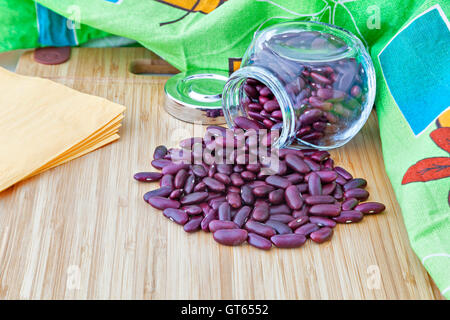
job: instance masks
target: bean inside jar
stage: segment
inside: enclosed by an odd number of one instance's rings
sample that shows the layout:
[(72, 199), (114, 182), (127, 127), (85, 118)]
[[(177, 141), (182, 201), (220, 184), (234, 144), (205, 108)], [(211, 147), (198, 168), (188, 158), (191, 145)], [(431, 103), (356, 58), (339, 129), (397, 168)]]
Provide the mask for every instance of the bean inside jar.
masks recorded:
[(345, 31), (325, 24), (301, 23), (292, 25), (288, 23), (270, 28), (258, 36), (243, 58), (243, 67), (232, 75), (224, 91), (224, 110), (229, 126), (244, 128), (236, 121), (236, 117), (245, 117), (252, 121), (254, 126), (279, 131), (280, 141), (279, 147), (313, 147), (321, 149), (328, 149), (338, 147), (349, 141), (359, 130), (368, 118), (373, 102), (375, 84), (372, 64), (366, 51), (358, 39)]

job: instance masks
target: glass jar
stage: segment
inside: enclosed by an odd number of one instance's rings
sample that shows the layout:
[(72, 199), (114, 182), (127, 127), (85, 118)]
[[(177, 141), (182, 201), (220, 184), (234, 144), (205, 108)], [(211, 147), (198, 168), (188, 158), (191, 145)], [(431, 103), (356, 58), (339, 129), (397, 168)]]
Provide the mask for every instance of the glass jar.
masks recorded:
[(265, 128), (273, 132), (278, 131), (279, 137), (274, 142), (274, 146), (300, 149), (305, 148), (330, 149), (342, 146), (358, 133), (369, 117), (373, 104), (376, 90), (375, 73), (370, 57), (360, 40), (349, 32), (335, 26), (318, 22), (288, 21), (267, 28), (257, 33), (243, 58), (240, 69), (232, 74), (224, 87), (222, 103), (225, 118), (229, 127), (247, 129), (244, 125), (237, 125), (235, 119), (244, 117), (249, 119), (259, 128)]

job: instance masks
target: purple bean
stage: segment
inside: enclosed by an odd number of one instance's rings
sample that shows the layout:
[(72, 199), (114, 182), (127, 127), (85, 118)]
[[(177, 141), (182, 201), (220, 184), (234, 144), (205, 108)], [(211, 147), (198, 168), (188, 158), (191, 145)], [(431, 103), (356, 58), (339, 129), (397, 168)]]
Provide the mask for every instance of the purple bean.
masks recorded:
[(237, 209), (241, 207), (242, 205), (242, 201), (240, 196), (239, 193), (233, 192), (229, 192), (226, 197), (227, 200), (229, 204), (232, 208)]
[(293, 217), (293, 216), (285, 214), (275, 214), (270, 216), (270, 220), (273, 220), (281, 222), (285, 224), (287, 224), (296, 218)]
[(188, 171), (185, 169), (181, 169), (181, 170), (177, 172), (174, 178), (174, 187), (178, 189), (183, 187), (185, 183), (188, 176)]
[(350, 189), (344, 192), (344, 196), (346, 199), (351, 198), (355, 198), (359, 200), (360, 201), (364, 201), (369, 197), (369, 193), (364, 189), (358, 188), (353, 188), (355, 189)]
[(285, 189), (293, 184), (287, 179), (276, 175), (270, 175), (272, 176), (268, 176), (265, 180), (266, 183), (277, 188), (280, 188)]
[(161, 159), (156, 159), (151, 162), (151, 163), (153, 167), (157, 169), (161, 169), (165, 167), (166, 166), (170, 165), (173, 163), (169, 160)]
[(337, 184), (335, 190), (333, 194), (333, 197), (338, 200), (341, 200), (343, 197), (343, 193), (341, 185)]
[(304, 176), (298, 173), (291, 173), (293, 174), (286, 175), (285, 178), (291, 182), (293, 184), (298, 184), (303, 181)]
[(209, 230), (214, 233), (215, 232), (218, 230), (225, 229), (237, 229), (238, 227), (238, 225), (231, 221), (213, 220), (209, 223)]
[(376, 214), (381, 212), (385, 210), (385, 205), (377, 202), (364, 202), (366, 203), (362, 203), (356, 206), (354, 209), (359, 211), (363, 213), (364, 214)]
[(193, 192), (195, 193), (188, 194), (181, 198), (180, 202), (184, 205), (188, 205), (200, 203), (204, 201), (208, 196), (208, 193), (206, 192)]
[(364, 179), (360, 178), (356, 178), (347, 182), (343, 187), (344, 191), (347, 191), (351, 189), (359, 188), (363, 188), (367, 185), (367, 181)]
[(270, 215), (281, 214), (291, 214), (291, 209), (285, 204), (279, 204), (281, 205), (276, 205), (270, 206), (269, 211)]
[(213, 220), (217, 218), (217, 214), (216, 211), (210, 211), (210, 213), (208, 214), (206, 214), (201, 223), (201, 229), (206, 232), (209, 232), (209, 223)]
[(322, 217), (311, 216), (309, 219), (311, 223), (317, 224), (318, 226), (323, 227), (328, 227), (333, 228), (336, 226), (336, 222), (333, 220), (328, 218)]
[(255, 205), (252, 214), (252, 219), (256, 220), (257, 221), (266, 221), (269, 217), (269, 205), (265, 202), (260, 202), (256, 204)]
[(290, 185), (292, 186), (287, 187), (285, 191), (285, 199), (288, 206), (293, 210), (297, 210), (301, 208), (303, 204), (303, 200), (300, 193), (295, 185)]
[(203, 179), (203, 181), (210, 190), (218, 192), (224, 192), (226, 189), (226, 185), (221, 182), (215, 179), (210, 177), (207, 177)]
[(188, 215), (182, 210), (174, 208), (168, 207), (167, 208), (163, 210), (163, 215), (176, 223), (182, 225), (184, 225), (189, 219)]
[(217, 172), (223, 174), (227, 175), (231, 175), (233, 171), (233, 166), (228, 164), (218, 164), (217, 167)]
[(328, 171), (322, 170), (320, 171), (316, 171), (316, 174), (319, 175), (321, 182), (324, 184), (332, 182), (336, 179), (338, 175), (337, 174), (335, 171), (327, 170)]
[(319, 162), (326, 161), (324, 160), (328, 159), (330, 155), (329, 152), (325, 151), (316, 151), (310, 156), (312, 160)]
[(230, 175), (231, 182), (234, 186), (239, 187), (241, 187), (245, 183), (240, 174), (235, 172)]
[(232, 182), (231, 181), (230, 177), (225, 174), (221, 173), (215, 173), (213, 178), (220, 182), (226, 185), (228, 185)]
[[(304, 204), (302, 208), (299, 210), (295, 210), (292, 212), (292, 216), (295, 218), (303, 217), (308, 215), (309, 209), (310, 207), (308, 205)], [(305, 196), (304, 194), (303, 198)]]
[(155, 190), (150, 191), (144, 194), (143, 199), (147, 202), (150, 197), (157, 196), (166, 197), (170, 195), (170, 194), (173, 190), (173, 188), (169, 186), (165, 186)]
[(257, 197), (264, 197), (268, 196), (269, 193), (275, 190), (276, 189), (272, 186), (268, 185), (264, 185), (264, 186), (255, 187), (252, 191), (253, 194)]
[(341, 211), (341, 205), (339, 204), (316, 204), (318, 205), (314, 205), (309, 209), (309, 213), (312, 215), (323, 216), (327, 217), (328, 216), (334, 217), (339, 215)]
[(248, 234), (246, 230), (240, 229), (222, 229), (213, 233), (213, 236), (214, 240), (221, 244), (231, 246), (236, 246), (241, 244), (245, 241), (246, 241)]
[(257, 122), (248, 118), (239, 116), (234, 119), (234, 122), (237, 127), (247, 130), (250, 129), (258, 130), (260, 129), (264, 129), (264, 127)]
[(321, 110), (317, 109), (311, 109), (307, 111), (306, 111), (299, 117), (299, 121), (304, 125), (311, 124), (315, 122), (320, 119), (323, 114), (323, 113)]
[(192, 168), (192, 170), (195, 176), (197, 176), (201, 178), (203, 178), (207, 176), (207, 172), (203, 166), (201, 165), (193, 165)]
[(319, 171), (321, 169), (321, 165), (318, 163), (308, 158), (304, 158), (305, 163), (309, 166), (312, 171)]
[(244, 227), (250, 232), (252, 232), (267, 238), (269, 238), (277, 233), (275, 231), (272, 227), (256, 221), (250, 220), (248, 221), (247, 221)]
[(274, 190), (269, 193), (268, 198), (270, 203), (275, 205), (280, 204), (284, 202), (284, 190), (282, 189), (276, 189), (278, 190)]
[(228, 193), (232, 192), (240, 194), (241, 189), (238, 187), (232, 186), (228, 186), (227, 191)]
[(287, 166), (296, 171), (300, 173), (307, 173), (311, 171), (311, 170), (304, 160), (296, 155), (292, 154), (286, 154), (285, 159)]
[(317, 243), (322, 243), (326, 241), (330, 240), (333, 234), (333, 229), (328, 227), (324, 227), (310, 234), (311, 241), (312, 240)]
[(336, 166), (334, 169), (337, 173), (347, 180), (349, 180), (353, 179), (353, 177), (348, 171), (343, 168), (339, 166)]
[(177, 189), (173, 190), (169, 196), (169, 198), (173, 200), (177, 200), (182, 196), (183, 192), (183, 190), (181, 189)]
[(241, 177), (246, 181), (252, 181), (256, 179), (256, 175), (253, 172), (249, 171), (244, 171), (241, 173)]
[(201, 207), (197, 205), (187, 205), (189, 206), (184, 206), (181, 208), (180, 209), (185, 211), (188, 215), (197, 215), (202, 214), (203, 211)]
[(335, 198), (331, 196), (327, 195), (310, 195), (305, 201), (308, 205), (325, 204), (331, 204), (335, 202)]
[(347, 198), (342, 204), (342, 211), (345, 211), (352, 210), (358, 205), (359, 201), (355, 198)]
[(166, 146), (162, 145), (158, 146), (157, 146), (154, 151), (153, 158), (155, 160), (163, 159), (166, 155), (168, 150), (167, 150)]
[[(303, 217), (296, 218), (288, 223), (288, 226), (293, 230), (295, 230), (301, 226), (309, 222), (309, 217), (307, 216), (301, 216)], [(270, 217), (273, 218), (274, 216)]]
[(247, 242), (251, 245), (255, 247), (260, 249), (267, 250), (271, 249), (272, 245), (272, 242), (265, 238), (255, 233), (249, 232)]
[(173, 200), (168, 199), (160, 196), (153, 196), (148, 198), (148, 203), (157, 209), (163, 210), (169, 208), (173, 208), (178, 209), (180, 206), (180, 202)]
[[(183, 188), (185, 193), (188, 194), (192, 193), (195, 185), (195, 175), (193, 174), (189, 174), (186, 180)], [(200, 190), (203, 191), (205, 190)], [(206, 185), (205, 186), (206, 188)]]
[(304, 235), (305, 237), (318, 230), (319, 230), (319, 226), (313, 223), (307, 223), (295, 229), (294, 233)]
[(231, 208), (228, 202), (224, 202), (220, 204), (218, 208), (218, 212), (219, 220), (226, 221), (230, 221), (231, 219)]
[(256, 88), (247, 84), (244, 85), (244, 90), (248, 97), (256, 99), (257, 97), (258, 99), (258, 91), (255, 89)]
[(334, 220), (339, 223), (347, 223), (358, 222), (362, 220), (363, 218), (363, 213), (357, 210), (350, 210), (346, 211), (341, 211), (340, 215), (332, 218)]
[(311, 173), (308, 179), (308, 186), (309, 194), (312, 195), (321, 195), (322, 193), (322, 188), (321, 181), (319, 176), (316, 172), (312, 172), (314, 173)]
[(292, 233), (292, 229), (285, 224), (281, 222), (274, 220), (270, 219), (266, 221), (265, 224), (273, 228), (277, 233), (278, 234), (287, 234)]
[(184, 226), (183, 228), (185, 232), (194, 232), (200, 229), (201, 222), (203, 219), (203, 217), (201, 216), (193, 216)]
[(241, 187), (241, 197), (244, 204), (249, 205), (253, 205), (255, 201), (251, 186), (245, 185)]
[(279, 248), (297, 248), (301, 246), (306, 242), (306, 238), (304, 235), (298, 234), (285, 234), (281, 235), (275, 235), (271, 237), (271, 240), (273, 244)]
[(179, 171), (183, 169), (189, 169), (189, 165), (188, 164), (180, 163), (176, 164), (172, 163), (172, 164), (166, 166), (162, 168), (162, 174), (167, 175), (167, 174), (171, 174), (171, 175), (175, 174)]
[(163, 187), (167, 186), (173, 188), (174, 188), (174, 186), (173, 179), (174, 179), (173, 175), (167, 174), (162, 177), (160, 181), (160, 186)]
[(334, 180), (333, 182), (326, 184), (322, 186), (322, 194), (325, 195), (329, 195), (333, 193), (335, 191), (336, 187), (336, 183)]
[(308, 185), (307, 183), (303, 183), (301, 184), (297, 184), (296, 186), (300, 193), (301, 192), (302, 194), (307, 192), (308, 190)]
[(141, 182), (151, 182), (160, 180), (163, 175), (161, 173), (157, 172), (139, 172), (134, 175), (134, 179), (135, 179)]

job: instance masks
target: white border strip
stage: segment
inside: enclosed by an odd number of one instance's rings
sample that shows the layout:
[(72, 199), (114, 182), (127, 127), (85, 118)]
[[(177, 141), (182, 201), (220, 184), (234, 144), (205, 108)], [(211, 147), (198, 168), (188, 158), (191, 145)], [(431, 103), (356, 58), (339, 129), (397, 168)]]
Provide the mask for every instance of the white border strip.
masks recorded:
[(444, 12), (439, 4), (436, 4), (415, 17), (399, 30), (389, 41), (383, 48), (377, 56), (381, 71), (383, 75), (383, 79), (390, 93), (402, 115), (415, 137), (419, 136), (430, 127), (437, 118), (438, 118), (444, 113), (450, 110), (450, 106), (449, 106), (433, 119), (427, 127), (417, 134), (414, 134), (414, 132), (398, 104), (395, 100), (395, 98), (390, 89), (385, 77), (383, 68), (380, 60), (380, 56), (382, 53), (397, 36), (399, 34), (412, 24), (417, 19), (431, 11), (436, 9), (449, 29), (450, 31), (450, 23)]

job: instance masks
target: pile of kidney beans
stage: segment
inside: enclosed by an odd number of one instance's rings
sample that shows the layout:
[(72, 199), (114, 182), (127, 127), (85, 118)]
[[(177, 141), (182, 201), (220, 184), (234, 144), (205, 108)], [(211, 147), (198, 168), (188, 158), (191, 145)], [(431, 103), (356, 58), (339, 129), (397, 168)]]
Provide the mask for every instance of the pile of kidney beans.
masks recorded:
[[(353, 178), (351, 174), (341, 167), (335, 165), (327, 151), (282, 149), (277, 151), (278, 165), (275, 172), (262, 170), (269, 165), (262, 157), (258, 157), (256, 163), (249, 162), (249, 140), (251, 135), (237, 129), (233, 131), (232, 140), (224, 127), (209, 126), (204, 138), (188, 138), (180, 142), (180, 148), (168, 149), (164, 146), (158, 146), (155, 150), (152, 166), (162, 172), (140, 172), (133, 175), (136, 180), (146, 182), (159, 181), (160, 187), (145, 194), (143, 199), (153, 207), (163, 211), (163, 215), (183, 227), (186, 232), (201, 230), (213, 233), (214, 240), (225, 245), (239, 245), (245, 242), (260, 249), (269, 249), (274, 245), (280, 248), (294, 248), (302, 246), (308, 238), (318, 243), (329, 240), (337, 223), (350, 223), (362, 221), (364, 215), (382, 212), (386, 208), (383, 204), (375, 202), (365, 202), (370, 194), (364, 189), (367, 183), (363, 178)], [(237, 153), (219, 153), (220, 147), (235, 146), (239, 140), (244, 144), (245, 155), (239, 162)], [(213, 158), (200, 155), (200, 161), (196, 165), (193, 159), (198, 156), (199, 151), (211, 150), (214, 145)], [(228, 164), (222, 160), (226, 160), (235, 164)], [(271, 144), (262, 142), (265, 147)]]

